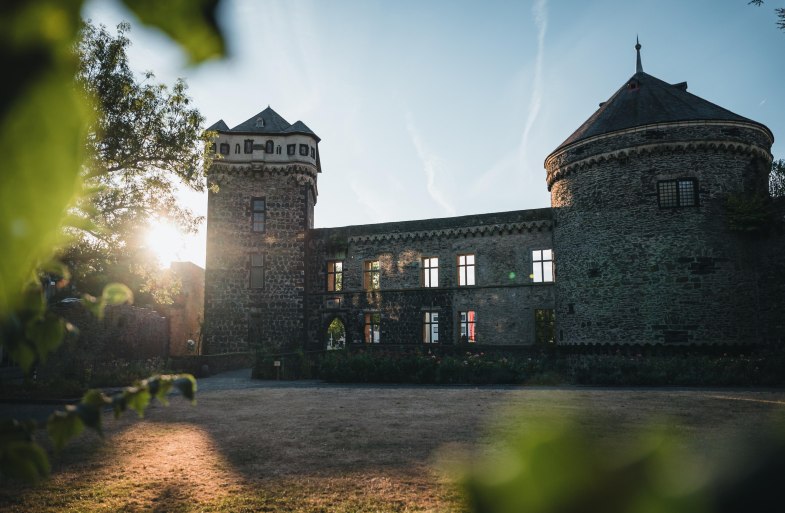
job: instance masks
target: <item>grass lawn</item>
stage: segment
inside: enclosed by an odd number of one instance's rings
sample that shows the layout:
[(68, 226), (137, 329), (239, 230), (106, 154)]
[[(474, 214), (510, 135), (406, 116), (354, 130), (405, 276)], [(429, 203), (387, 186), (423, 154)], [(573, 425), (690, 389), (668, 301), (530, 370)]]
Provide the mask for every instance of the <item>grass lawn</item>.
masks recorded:
[[(130, 415), (118, 421), (107, 419), (103, 442), (94, 433), (85, 433), (53, 459), (53, 476), (38, 486), (21, 486), (17, 483), (0, 483), (0, 512), (238, 512), (249, 511), (322, 512), (331, 511), (356, 512), (457, 511), (464, 509), (460, 493), (439, 469), (459, 452), (486, 452), (489, 433), (510, 429), (524, 430), (545, 413), (585, 412), (582, 423), (589, 437), (633, 444), (639, 432), (657, 421), (671, 424), (691, 448), (713, 459), (741, 433), (754, 436), (768, 426), (781, 421), (785, 406), (785, 391), (669, 390), (609, 390), (570, 388), (506, 388), (375, 386), (319, 386), (270, 387), (200, 392), (197, 407), (175, 397), (169, 407), (154, 406), (141, 422)], [(518, 420), (514, 428), (504, 421), (514, 415)]]

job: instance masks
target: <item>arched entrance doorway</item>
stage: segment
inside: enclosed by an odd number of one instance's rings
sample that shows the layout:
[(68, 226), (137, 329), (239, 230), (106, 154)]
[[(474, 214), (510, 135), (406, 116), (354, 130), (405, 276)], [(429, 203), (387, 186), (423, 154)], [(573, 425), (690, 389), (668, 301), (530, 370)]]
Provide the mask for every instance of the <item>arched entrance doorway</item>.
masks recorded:
[(327, 328), (326, 339), (326, 346), (327, 350), (344, 349), (346, 342), (346, 333), (344, 324), (340, 318), (336, 317), (330, 323)]

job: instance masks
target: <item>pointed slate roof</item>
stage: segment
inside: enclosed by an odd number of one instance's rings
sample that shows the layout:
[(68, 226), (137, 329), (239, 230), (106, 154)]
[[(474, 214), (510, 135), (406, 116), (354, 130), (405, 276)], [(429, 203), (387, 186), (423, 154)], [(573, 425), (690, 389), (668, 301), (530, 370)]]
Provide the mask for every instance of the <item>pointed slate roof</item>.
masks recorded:
[(229, 129), (225, 122), (221, 119), (206, 129), (208, 131), (229, 131)]
[(223, 120), (220, 120), (207, 129), (209, 130), (253, 134), (280, 134), (299, 133), (313, 136), (319, 142), (320, 138), (307, 126), (302, 121), (298, 121), (293, 124), (289, 123), (269, 106), (259, 113), (231, 129), (226, 124)]
[(729, 121), (751, 123), (759, 126), (770, 132), (764, 125), (734, 113), (688, 92), (686, 82), (675, 84), (669, 84), (644, 72), (640, 60), (640, 44), (636, 44), (637, 56), (636, 73), (620, 87), (608, 101), (600, 104), (600, 108), (557, 148), (552, 154), (569, 145), (594, 136), (651, 124), (684, 121)]
[(265, 134), (270, 134), (281, 133), (291, 126), (287, 121), (271, 108), (269, 106), (259, 113), (231, 129), (232, 132), (256, 133)]

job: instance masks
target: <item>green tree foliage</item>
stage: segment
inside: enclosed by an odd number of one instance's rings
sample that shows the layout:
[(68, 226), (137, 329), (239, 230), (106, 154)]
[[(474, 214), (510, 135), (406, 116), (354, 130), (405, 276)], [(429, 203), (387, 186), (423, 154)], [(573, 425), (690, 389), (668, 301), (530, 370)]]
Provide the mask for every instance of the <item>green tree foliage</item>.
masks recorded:
[[(6, 0), (0, 4), (0, 66), (14, 75), (3, 80), (3, 93), (0, 97), (0, 153), (5, 157), (0, 178), (0, 240), (4, 240), (0, 271), (0, 345), (26, 370), (57, 347), (69, 326), (47, 311), (37, 274), (43, 270), (67, 277), (67, 269), (50, 262), (66, 241), (67, 228), (91, 228), (84, 218), (73, 214), (78, 206), (84, 205), (90, 191), (86, 185), (107, 181), (112, 168), (97, 165), (95, 148), (98, 142), (96, 127), (102, 126), (100, 101), (87, 96), (78, 78), (86, 75), (75, 50), (80, 43), (82, 0)], [(218, 0), (181, 0), (163, 3), (151, 0), (122, 0), (125, 5), (144, 23), (160, 28), (180, 44), (194, 64), (224, 54), (223, 40), (215, 22)], [(32, 441), (32, 424), (11, 421), (0, 424), (0, 473), (32, 480), (49, 472), (45, 453)], [(193, 379), (187, 376), (152, 378), (133, 387), (122, 404), (136, 409), (145, 404), (144, 395), (163, 397), (167, 387), (176, 386), (189, 395), (185, 381)], [(93, 391), (72, 411), (85, 426), (97, 427), (105, 400)], [(105, 288), (98, 298), (86, 298), (98, 313), (105, 305), (128, 300), (128, 288), (113, 286)], [(178, 116), (188, 116), (182, 85), (174, 87), (168, 110)], [(78, 422), (71, 420), (53, 430), (59, 441), (78, 431)]]
[[(777, 25), (779, 29), (785, 30), (785, 8), (775, 8), (775, 13), (777, 17)], [(764, 4), (764, 0), (749, 0), (748, 5), (762, 6)]]
[(156, 83), (154, 75), (148, 71), (140, 78), (130, 69), (127, 56), (129, 23), (120, 24), (115, 35), (88, 22), (82, 28), (78, 45), (79, 67), (77, 82), (86, 95), (95, 99), (93, 117), (87, 137), (88, 160), (84, 170), (84, 182), (93, 191), (80, 202), (79, 214), (86, 219), (75, 239), (60, 256), (69, 267), (78, 290), (96, 294), (106, 282), (121, 281), (133, 288), (138, 300), (166, 301), (178, 283), (160, 269), (145, 242), (145, 231), (150, 224), (162, 218), (172, 221), (185, 231), (195, 231), (202, 219), (177, 203), (176, 192), (179, 183), (197, 191), (203, 188), (204, 172), (210, 161), (203, 135), (203, 116), (192, 106), (183, 80), (177, 81), (172, 88)]
[(771, 198), (778, 198), (785, 197), (785, 160), (782, 159), (773, 161), (769, 181), (769, 190)]

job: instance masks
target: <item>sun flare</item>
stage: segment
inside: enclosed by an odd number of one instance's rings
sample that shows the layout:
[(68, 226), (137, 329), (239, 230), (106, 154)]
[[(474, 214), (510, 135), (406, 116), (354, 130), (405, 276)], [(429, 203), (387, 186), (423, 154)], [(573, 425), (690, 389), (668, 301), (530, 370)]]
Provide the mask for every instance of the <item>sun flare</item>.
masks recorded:
[(148, 246), (157, 259), (159, 264), (163, 267), (169, 267), (171, 262), (183, 260), (186, 250), (186, 235), (171, 223), (164, 221), (152, 222), (148, 229), (145, 238)]

